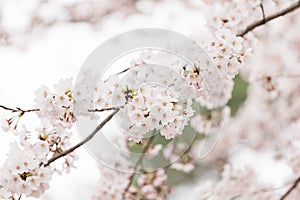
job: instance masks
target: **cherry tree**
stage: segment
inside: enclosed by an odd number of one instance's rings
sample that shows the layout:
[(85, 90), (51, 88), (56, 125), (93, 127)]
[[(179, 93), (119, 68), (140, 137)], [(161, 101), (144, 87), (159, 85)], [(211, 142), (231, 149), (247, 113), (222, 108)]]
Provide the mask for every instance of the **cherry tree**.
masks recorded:
[[(300, 58), (299, 31), (299, 1), (263, 0), (240, 1), (232, 0), (224, 0), (216, 1), (204, 0), (202, 5), (205, 9), (207, 34), (192, 33), (192, 38), (208, 53), (208, 59), (190, 64), (183, 63), (177, 56), (173, 57), (164, 52), (142, 51), (137, 58), (132, 60), (129, 67), (100, 80), (89, 71), (84, 71), (82, 80), (76, 85), (72, 79), (62, 79), (51, 89), (42, 85), (35, 93), (36, 97), (34, 105), (29, 110), (20, 107), (12, 108), (4, 105), (0, 106), (8, 114), (1, 127), (8, 134), (14, 134), (16, 139), (11, 145), (6, 162), (1, 168), (0, 177), (0, 199), (20, 199), (24, 196), (38, 198), (45, 193), (54, 174), (62, 175), (72, 170), (79, 158), (76, 154), (76, 150), (94, 139), (112, 120), (117, 120), (119, 127), (126, 135), (120, 140), (115, 141), (117, 146), (126, 151), (119, 157), (115, 158), (108, 166), (100, 165), (101, 178), (98, 189), (92, 199), (96, 200), (109, 199), (167, 199), (176, 187), (171, 180), (170, 170), (191, 174), (201, 165), (216, 170), (219, 176), (216, 180), (206, 180), (193, 185), (198, 199), (299, 199), (300, 191), (297, 187), (300, 181), (299, 166), (299, 117), (297, 112), (299, 92), (299, 71), (297, 67)], [(230, 163), (230, 150), (241, 143), (257, 152), (270, 151), (276, 160), (283, 161), (292, 168), (293, 175), (279, 190), (268, 184), (260, 181), (257, 172), (250, 166), (241, 170)], [(71, 141), (75, 124), (83, 117), (98, 121), (97, 126), (78, 143), (74, 145)], [(214, 132), (224, 125), (222, 137), (204, 159), (198, 159), (197, 153), (202, 150), (204, 140), (214, 137)], [(239, 87), (238, 78), (246, 80), (248, 85), (246, 99), (239, 103), (239, 108), (234, 113), (231, 104), (234, 99), (235, 86)], [(22, 118), (37, 115), (40, 121), (40, 127), (29, 127), (22, 123)], [(82, 16), (88, 23), (95, 23), (93, 16)], [(192, 131), (197, 134), (191, 143), (186, 141)], [(173, 72), (155, 66), (171, 66)], [(163, 167), (156, 167), (159, 162), (169, 163)], [(196, 49), (189, 49), (188, 54), (197, 54)], [(131, 159), (134, 152), (140, 153), (138, 157)], [(155, 84), (135, 86), (145, 82)], [(126, 4), (126, 8), (132, 8), (133, 4)], [(211, 91), (212, 85), (218, 90)], [(176, 91), (179, 95), (173, 93), (169, 90)], [(155, 162), (155, 158), (162, 159)]]

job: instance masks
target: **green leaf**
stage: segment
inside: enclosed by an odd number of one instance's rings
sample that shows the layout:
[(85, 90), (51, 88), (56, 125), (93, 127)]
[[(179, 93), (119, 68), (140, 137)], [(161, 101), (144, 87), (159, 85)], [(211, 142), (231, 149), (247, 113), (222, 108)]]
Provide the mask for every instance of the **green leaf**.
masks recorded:
[(232, 94), (232, 98), (228, 103), (227, 105), (231, 108), (231, 115), (232, 117), (235, 116), (238, 110), (243, 104), (244, 102), (247, 98), (247, 91), (249, 84), (248, 82), (239, 75), (234, 78), (234, 86)]

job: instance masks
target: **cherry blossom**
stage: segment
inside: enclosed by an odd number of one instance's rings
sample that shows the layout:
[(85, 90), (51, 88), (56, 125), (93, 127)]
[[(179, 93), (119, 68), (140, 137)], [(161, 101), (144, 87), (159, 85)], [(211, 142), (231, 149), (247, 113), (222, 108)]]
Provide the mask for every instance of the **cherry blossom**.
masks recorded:
[(172, 162), (170, 166), (170, 168), (187, 173), (191, 172), (195, 167), (194, 159), (188, 148), (187, 144), (183, 143), (173, 143), (171, 144), (170, 144), (164, 149), (163, 153), (166, 159), (168, 159)]
[[(49, 188), (49, 182), (51, 179), (53, 173), (51, 169), (42, 166), (41, 164), (45, 163), (45, 157), (49, 151), (46, 143), (38, 143), (33, 146), (28, 144), (27, 146), (21, 148), (20, 146), (15, 143), (11, 144), (11, 150), (14, 155), (8, 158), (5, 164), (2, 168), (0, 176), (1, 176), (1, 181), (0, 183), (4, 190), (12, 194), (31, 196), (38, 198), (42, 194)], [(42, 146), (42, 150), (36, 148)]]
[(40, 110), (37, 115), (42, 119), (42, 123), (45, 125), (49, 125), (60, 126), (64, 128), (70, 128), (73, 122), (75, 122), (76, 118), (73, 112), (73, 101), (72, 82), (72, 78), (67, 80), (61, 80), (59, 84), (55, 85), (56, 93), (51, 93), (47, 87), (42, 87), (36, 91), (37, 98), (36, 99), (37, 106)]
[[(122, 200), (123, 198), (123, 193), (125, 189), (129, 182), (129, 178), (130, 174), (126, 173), (119, 172), (115, 170), (103, 167), (101, 169), (101, 173), (102, 177), (100, 181), (99, 188), (99, 192), (98, 194), (93, 196), (92, 199), (95, 200), (103, 200), (107, 199), (118, 200)], [(129, 198), (127, 199), (131, 199), (133, 198)]]
[(197, 188), (196, 191), (199, 200), (209, 199), (223, 199), (221, 198), (230, 199), (238, 198), (245, 199), (264, 199), (268, 200), (271, 199), (275, 199), (279, 195), (272, 191), (268, 191), (268, 187), (257, 180), (255, 173), (252, 169), (248, 168), (242, 170), (242, 169), (236, 170), (232, 166), (226, 165), (222, 174), (221, 180), (215, 184), (211, 182), (205, 182), (202, 186)]
[[(195, 40), (204, 48), (209, 57), (204, 60), (197, 60), (193, 63), (187, 63), (174, 54), (156, 51), (141, 51), (138, 57), (132, 60), (128, 70), (115, 74), (110, 74), (108, 78), (102, 80), (90, 71), (84, 71), (80, 86), (74, 89), (73, 79), (62, 79), (51, 89), (42, 85), (36, 92), (35, 103), (30, 111), (14, 108), (0, 107), (13, 113), (2, 121), (1, 127), (6, 134), (13, 133), (17, 140), (12, 144), (5, 163), (1, 168), (0, 179), (0, 199), (16, 199), (22, 196), (39, 198), (49, 187), (49, 183), (55, 172), (61, 174), (76, 166), (77, 155), (72, 151), (68, 152), (72, 144), (72, 127), (79, 117), (88, 116), (92, 119), (102, 119), (101, 112), (115, 110), (117, 124), (124, 134), (119, 147), (126, 151), (124, 159), (130, 162), (130, 151), (132, 147), (140, 147), (145, 155), (141, 155), (141, 160), (145, 158), (152, 159), (161, 156), (171, 164), (165, 169), (152, 170), (144, 166), (142, 162), (130, 163), (130, 166), (137, 166), (128, 173), (101, 167), (101, 178), (97, 194), (93, 196), (93, 200), (108, 199), (167, 199), (173, 187), (168, 184), (168, 167), (186, 173), (190, 173), (199, 166), (213, 169), (218, 175), (212, 180), (199, 181), (195, 186), (197, 199), (276, 199), (285, 193), (281, 191), (271, 191), (272, 185), (264, 184), (252, 166), (236, 168), (231, 165), (232, 150), (238, 146), (246, 147), (256, 152), (270, 152), (274, 159), (285, 163), (291, 170), (292, 192), (287, 199), (299, 199), (299, 189), (295, 189), (299, 182), (294, 180), (299, 175), (299, 123), (299, 79), (300, 70), (294, 66), (299, 66), (299, 18), (297, 13), (289, 15), (275, 23), (268, 24), (268, 29), (263, 31), (255, 28), (291, 11), (276, 15), (276, 11), (281, 10), (288, 2), (281, 0), (241, 0), (216, 1), (204, 0), (202, 5), (205, 9), (206, 25), (206, 33), (194, 33)], [(199, 144), (205, 139), (213, 138), (218, 130), (224, 126), (223, 136), (208, 157), (199, 161), (195, 159), (194, 151), (199, 151)], [(232, 99), (236, 102), (234, 84), (238, 84), (237, 75), (249, 84), (243, 103), (240, 103), (237, 113), (231, 113), (228, 102)], [(40, 120), (39, 126), (34, 128), (26, 126), (21, 122), (26, 112), (36, 113)], [(192, 127), (197, 133), (192, 146), (181, 140)], [(161, 138), (162, 143), (146, 143), (157, 135)], [(79, 18), (70, 18), (81, 21), (88, 21), (90, 17), (80, 14)], [(188, 49), (185, 55), (198, 55), (197, 49)], [(1, 35), (7, 35), (0, 26)], [(269, 13), (275, 13), (274, 17), (268, 18)]]

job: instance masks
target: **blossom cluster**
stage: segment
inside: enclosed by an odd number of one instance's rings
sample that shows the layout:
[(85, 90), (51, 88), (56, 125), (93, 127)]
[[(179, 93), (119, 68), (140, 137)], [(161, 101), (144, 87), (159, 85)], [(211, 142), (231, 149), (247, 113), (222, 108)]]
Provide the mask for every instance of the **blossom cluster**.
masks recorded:
[(164, 136), (167, 139), (173, 138), (181, 135), (185, 125), (187, 125), (188, 119), (193, 115), (193, 111), (191, 108), (191, 102), (185, 106), (188, 108), (183, 108), (180, 102), (170, 94), (163, 89), (156, 87), (144, 87), (139, 89), (137, 95), (133, 97), (132, 101), (125, 106), (120, 115), (123, 119), (127, 114), (129, 118), (128, 122), (127, 120), (122, 121), (121, 128), (130, 136), (135, 140), (138, 141), (150, 131), (156, 130), (160, 130), (160, 134)]
[[(295, 45), (299, 37), (294, 29), (290, 30), (287, 35), (288, 27), (292, 26), (296, 29), (299, 29), (299, 14), (295, 13), (265, 28), (264, 31), (255, 30), (255, 38), (260, 41), (253, 45), (253, 34), (250, 33), (244, 37), (244, 46), (252, 48), (252, 55), (243, 63), (247, 66), (239, 73), (249, 82), (249, 86), (247, 90), (247, 98), (239, 110), (235, 117), (230, 119), (223, 132), (223, 136), (210, 155), (200, 163), (211, 166), (221, 171), (227, 163), (231, 163), (235, 153), (234, 148), (242, 149), (247, 148), (258, 154), (268, 152), (272, 158), (277, 162), (284, 163), (291, 171), (288, 179), (283, 181), (283, 185), (289, 186), (299, 174), (299, 134), (299, 116), (294, 112), (300, 108), (297, 100), (299, 96), (299, 69), (294, 67), (299, 64), (299, 45)], [(198, 194), (208, 197), (206, 199), (240, 198), (241, 199), (279, 199), (283, 196), (284, 192), (288, 191), (288, 187), (275, 190), (269, 189), (275, 186), (273, 185), (266, 186), (261, 185), (262, 180), (255, 172), (246, 179), (242, 174), (234, 176), (232, 180), (229, 177), (228, 169), (224, 170), (228, 172), (222, 175), (221, 179), (215, 184), (207, 184), (207, 188), (202, 184), (196, 187), (204, 189)], [(243, 7), (242, 3), (239, 7), (233, 7), (234, 9), (226, 9), (227, 5), (233, 4), (230, 1), (225, 1), (223, 7), (224, 19), (229, 19), (229, 21), (221, 24), (220, 27), (230, 28), (235, 33), (239, 32), (239, 26), (229, 25), (230, 19), (226, 12), (230, 13), (235, 9)], [(262, 1), (267, 15), (269, 11), (273, 12), (287, 2), (279, 1)], [(299, 190), (295, 189), (285, 199), (299, 199)], [(260, 6), (261, 1), (254, 4), (256, 12), (262, 13)], [(241, 26), (246, 26), (248, 20), (242, 20)], [(273, 10), (271, 4), (275, 4), (279, 6)], [(235, 180), (238, 185), (232, 186), (233, 180)], [(249, 180), (249, 182), (243, 185), (244, 180)], [(253, 14), (254, 17), (263, 17)], [(258, 180), (253, 180), (254, 176)], [(235, 187), (235, 191), (231, 190)], [(247, 12), (251, 11), (249, 8)], [(257, 188), (250, 188), (253, 186)]]
[(26, 112), (18, 109), (12, 118), (3, 121), (2, 130), (6, 132), (11, 132), (18, 137), (17, 142), (11, 144), (10, 151), (7, 155), (7, 160), (1, 169), (0, 178), (0, 187), (4, 194), (1, 198), (13, 198), (24, 195), (39, 198), (49, 187), (49, 182), (54, 172), (60, 173), (67, 172), (72, 168), (77, 157), (74, 153), (65, 156), (60, 163), (62, 165), (48, 165), (48, 160), (68, 149), (71, 145), (71, 138), (72, 134), (70, 130), (76, 119), (73, 110), (72, 79), (62, 80), (54, 86), (56, 92), (52, 93), (47, 87), (43, 86), (36, 91), (36, 109), (33, 109), (29, 112), (34, 112), (40, 118), (40, 127), (32, 131), (21, 122)]
[(166, 159), (170, 160), (171, 163), (170, 168), (173, 169), (187, 173), (191, 172), (195, 167), (195, 163), (194, 158), (190, 151), (189, 152), (188, 145), (185, 143), (171, 143), (165, 148), (163, 153)]
[[(129, 183), (130, 179), (129, 181), (130, 174), (128, 173), (121, 172), (116, 170), (104, 167), (100, 168), (101, 173), (100, 186), (97, 195), (92, 196), (92, 200), (104, 200), (108, 199), (115, 200), (122, 200), (124, 195), (125, 189)], [(132, 199), (128, 198), (128, 200)]]
[[(208, 27), (214, 30), (222, 28), (228, 28), (237, 34), (239, 30), (243, 27), (245, 27), (250, 23), (254, 21), (262, 18), (262, 12), (260, 8), (261, 0), (244, 0), (240, 1), (234, 0), (224, 0), (218, 1), (204, 0), (209, 2), (207, 12), (205, 12), (206, 16), (207, 22)], [(248, 17), (251, 16), (251, 19)]]
[(53, 173), (52, 169), (44, 166), (47, 161), (46, 158), (49, 153), (49, 144), (44, 141), (39, 141), (33, 145), (29, 144), (23, 145), (20, 147), (18, 144), (14, 143), (11, 144), (11, 148), (10, 157), (8, 157), (5, 163), (1, 168), (0, 181), (1, 188), (0, 189), (1, 193), (0, 194), (1, 199), (9, 198), (15, 195), (21, 196), (23, 195), (30, 196), (38, 198), (49, 188), (49, 182), (51, 179)]
[(141, 199), (147, 199), (152, 200), (156, 199), (161, 200), (166, 199), (166, 198), (173, 188), (171, 187), (166, 184), (167, 178), (167, 176), (164, 169), (159, 169), (153, 172), (145, 173), (140, 174), (138, 178), (137, 179), (137, 186), (133, 186), (130, 188), (130, 192), (134, 194), (136, 198), (141, 197)]
[(131, 174), (129, 173), (117, 171), (112, 169), (106, 168), (101, 167), (101, 173), (102, 177), (100, 181), (100, 186), (98, 194), (92, 197), (93, 200), (106, 200), (104, 199), (121, 200), (125, 199), (128, 200), (140, 200), (144, 199), (153, 200), (164, 200), (170, 193), (173, 187), (166, 185), (167, 177), (164, 169), (160, 169), (152, 172), (146, 172), (133, 174), (136, 178), (136, 182), (132, 184), (126, 189), (130, 181)]
[[(269, 186), (262, 184), (257, 175), (250, 167), (245, 170), (229, 168), (231, 150), (237, 146), (245, 146), (258, 152), (271, 151), (275, 159), (284, 162), (291, 168), (293, 176), (299, 176), (300, 163), (299, 156), (300, 145), (298, 132), (300, 125), (299, 115), (296, 111), (300, 109), (299, 99), (300, 95), (299, 69), (295, 67), (300, 61), (299, 18), (296, 14), (280, 22), (277, 26), (271, 25), (268, 32), (259, 32), (255, 35), (251, 34), (245, 35), (239, 34), (241, 29), (247, 26), (250, 22), (260, 19), (275, 5), (279, 7), (286, 2), (282, 0), (250, 0), (227, 0), (215, 1), (205, 0), (210, 8), (207, 23), (208, 35), (198, 41), (208, 53), (209, 57), (205, 62), (196, 62), (191, 65), (184, 62), (177, 57), (163, 52), (143, 51), (139, 58), (132, 61), (130, 68), (121, 79), (118, 75), (111, 76), (107, 79), (99, 81), (96, 86), (89, 84), (98, 78), (90, 72), (82, 72), (86, 74), (78, 88), (73, 88), (72, 79), (62, 80), (54, 88), (54, 92), (43, 85), (36, 93), (36, 113), (41, 121), (41, 128), (31, 131), (17, 126), (25, 113), (21, 110), (14, 111), (16, 115), (2, 122), (2, 127), (5, 132), (13, 131), (20, 141), (12, 144), (7, 159), (0, 172), (0, 199), (18, 198), (21, 194), (38, 198), (49, 188), (49, 182), (54, 172), (68, 171), (74, 164), (76, 156), (73, 152), (62, 159), (62, 167), (47, 165), (48, 160), (68, 149), (71, 145), (71, 128), (80, 115), (98, 119), (100, 110), (121, 109), (116, 116), (119, 127), (125, 134), (125, 143), (122, 147), (129, 151), (132, 140), (142, 147), (146, 146), (144, 138), (154, 133), (158, 133), (171, 143), (166, 144), (151, 144), (145, 152), (147, 158), (151, 159), (162, 154), (166, 160), (170, 162), (169, 168), (189, 173), (199, 165), (210, 166), (221, 174), (219, 181), (196, 185), (199, 199), (276, 199), (281, 192), (268, 192)], [(122, 173), (112, 169), (101, 168), (102, 177), (98, 194), (93, 197), (94, 200), (109, 199), (119, 200), (124, 199), (167, 199), (172, 188), (167, 183), (168, 176), (166, 170), (162, 169), (151, 172), (144, 171), (140, 174)], [(182, 136), (186, 127), (190, 126), (200, 133), (195, 137), (209, 138), (215, 126), (223, 126), (221, 119), (229, 118), (230, 113), (229, 108), (225, 106), (232, 97), (234, 83), (233, 78), (239, 75), (241, 68), (243, 77), (250, 83), (247, 93), (247, 98), (234, 118), (226, 125), (222, 139), (208, 158), (197, 162), (188, 144), (173, 141)], [(299, 192), (294, 192), (289, 198), (299, 199)], [(204, 114), (195, 110), (197, 106), (208, 111)], [(255, 39), (261, 39), (261, 44), (254, 45)], [(285, 45), (277, 43), (279, 37)], [(253, 56), (247, 59), (250, 49)], [(217, 66), (217, 72), (212, 68), (213, 64)], [(296, 28), (286, 34), (290, 27)], [(243, 68), (244, 64), (252, 67)], [(193, 142), (196, 152), (198, 147)]]
[(219, 182), (215, 183), (208, 181), (204, 183), (197, 187), (196, 192), (199, 200), (227, 199), (263, 199), (268, 200), (275, 199), (279, 195), (273, 191), (269, 191), (269, 188), (258, 180), (256, 172), (251, 168), (239, 169), (235, 169), (228, 165), (226, 165), (222, 173), (221, 178)]
[(241, 68), (244, 61), (245, 54), (245, 50), (243, 48), (243, 37), (238, 37), (229, 29), (223, 28), (219, 28), (211, 38), (205, 40), (204, 45), (210, 56), (213, 60), (219, 71), (222, 77), (227, 78), (232, 78), (236, 76)]
[(54, 94), (50, 92), (48, 88), (44, 86), (36, 91), (36, 107), (40, 108), (38, 115), (41, 121), (44, 126), (52, 126), (64, 128), (70, 128), (76, 120), (76, 118), (73, 112), (73, 97), (72, 90), (73, 86), (72, 83), (72, 79), (68, 79), (64, 80), (60, 80), (60, 82), (54, 86), (55, 90)]

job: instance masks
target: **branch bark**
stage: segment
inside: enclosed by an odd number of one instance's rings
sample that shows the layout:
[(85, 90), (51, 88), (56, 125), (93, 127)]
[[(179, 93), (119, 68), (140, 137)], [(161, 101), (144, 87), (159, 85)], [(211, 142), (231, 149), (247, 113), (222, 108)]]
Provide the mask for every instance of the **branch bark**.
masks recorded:
[(49, 166), (50, 164), (60, 158), (65, 156), (69, 154), (86, 143), (91, 140), (104, 125), (112, 119), (114, 115), (116, 115), (119, 111), (121, 109), (117, 109), (112, 113), (99, 124), (86, 138), (74, 146), (67, 150), (51, 158), (44, 166), (45, 167)]
[(149, 148), (154, 139), (156, 134), (155, 134), (151, 136), (143, 150), (141, 155), (136, 163), (134, 167), (134, 170), (132, 174), (129, 178), (130, 181), (129, 182), (125, 189), (124, 188), (123, 194), (123, 198), (124, 198), (126, 193), (129, 189), (132, 183), (136, 172), (138, 168), (142, 163), (143, 159), (145, 156), (145, 154)]
[(298, 2), (280, 11), (279, 12), (269, 16), (265, 17), (264, 18), (253, 23), (248, 26), (247, 27), (246, 29), (240, 32), (237, 36), (243, 37), (244, 36), (249, 32), (250, 32), (258, 27), (263, 25), (275, 19), (285, 15), (294, 11), (300, 7), (300, 1), (298, 1)]
[[(18, 107), (14, 108), (12, 108), (2, 105), (0, 105), (0, 109), (1, 107), (2, 109), (10, 111), (14, 113), (17, 112), (21, 113), (22, 116), (24, 113), (31, 112), (38, 112), (41, 110), (37, 108), (35, 109), (22, 109)], [(112, 107), (100, 109), (91, 109), (87, 111), (89, 112), (101, 112), (113, 110), (117, 110), (122, 108), (125, 106), (120, 106), (118, 107)]]
[(101, 112), (113, 110), (117, 110), (122, 108), (125, 106), (121, 106), (117, 107), (113, 107), (100, 109), (88, 110), (88, 112)]
[(1, 108), (5, 110), (7, 110), (13, 112), (20, 112), (22, 114), (29, 112), (37, 112), (41, 110), (39, 109), (29, 109), (25, 110), (18, 107), (17, 106), (14, 110), (14, 108), (10, 108), (6, 106), (0, 105), (0, 109)]
[(260, 6), (262, 13), (263, 19), (265, 22), (266, 18), (265, 12), (263, 4), (263, 0), (261, 0)]
[[(53, 157), (45, 164), (41, 164), (41, 166), (47, 167), (48, 166), (53, 162), (60, 158), (65, 156), (69, 154), (89, 141), (93, 138), (96, 134), (107, 122), (111, 120), (111, 118), (124, 106), (120, 106), (118, 107), (113, 107), (101, 109), (88, 110), (88, 112), (98, 112), (109, 111), (114, 110), (114, 112), (112, 113), (96, 127), (90, 135), (89, 135), (83, 140), (74, 146), (67, 150)], [(0, 108), (13, 112), (13, 113), (18, 112), (22, 115), (23, 115), (28, 112), (37, 112), (41, 110), (39, 109), (27, 109), (27, 110), (19, 108), (20, 107), (12, 108), (2, 105), (0, 105)]]
[(298, 177), (294, 182), (291, 187), (287, 190), (285, 194), (282, 196), (281, 197), (279, 200), (285, 200), (290, 194), (295, 188), (296, 190), (296, 188), (300, 182), (300, 177)]

